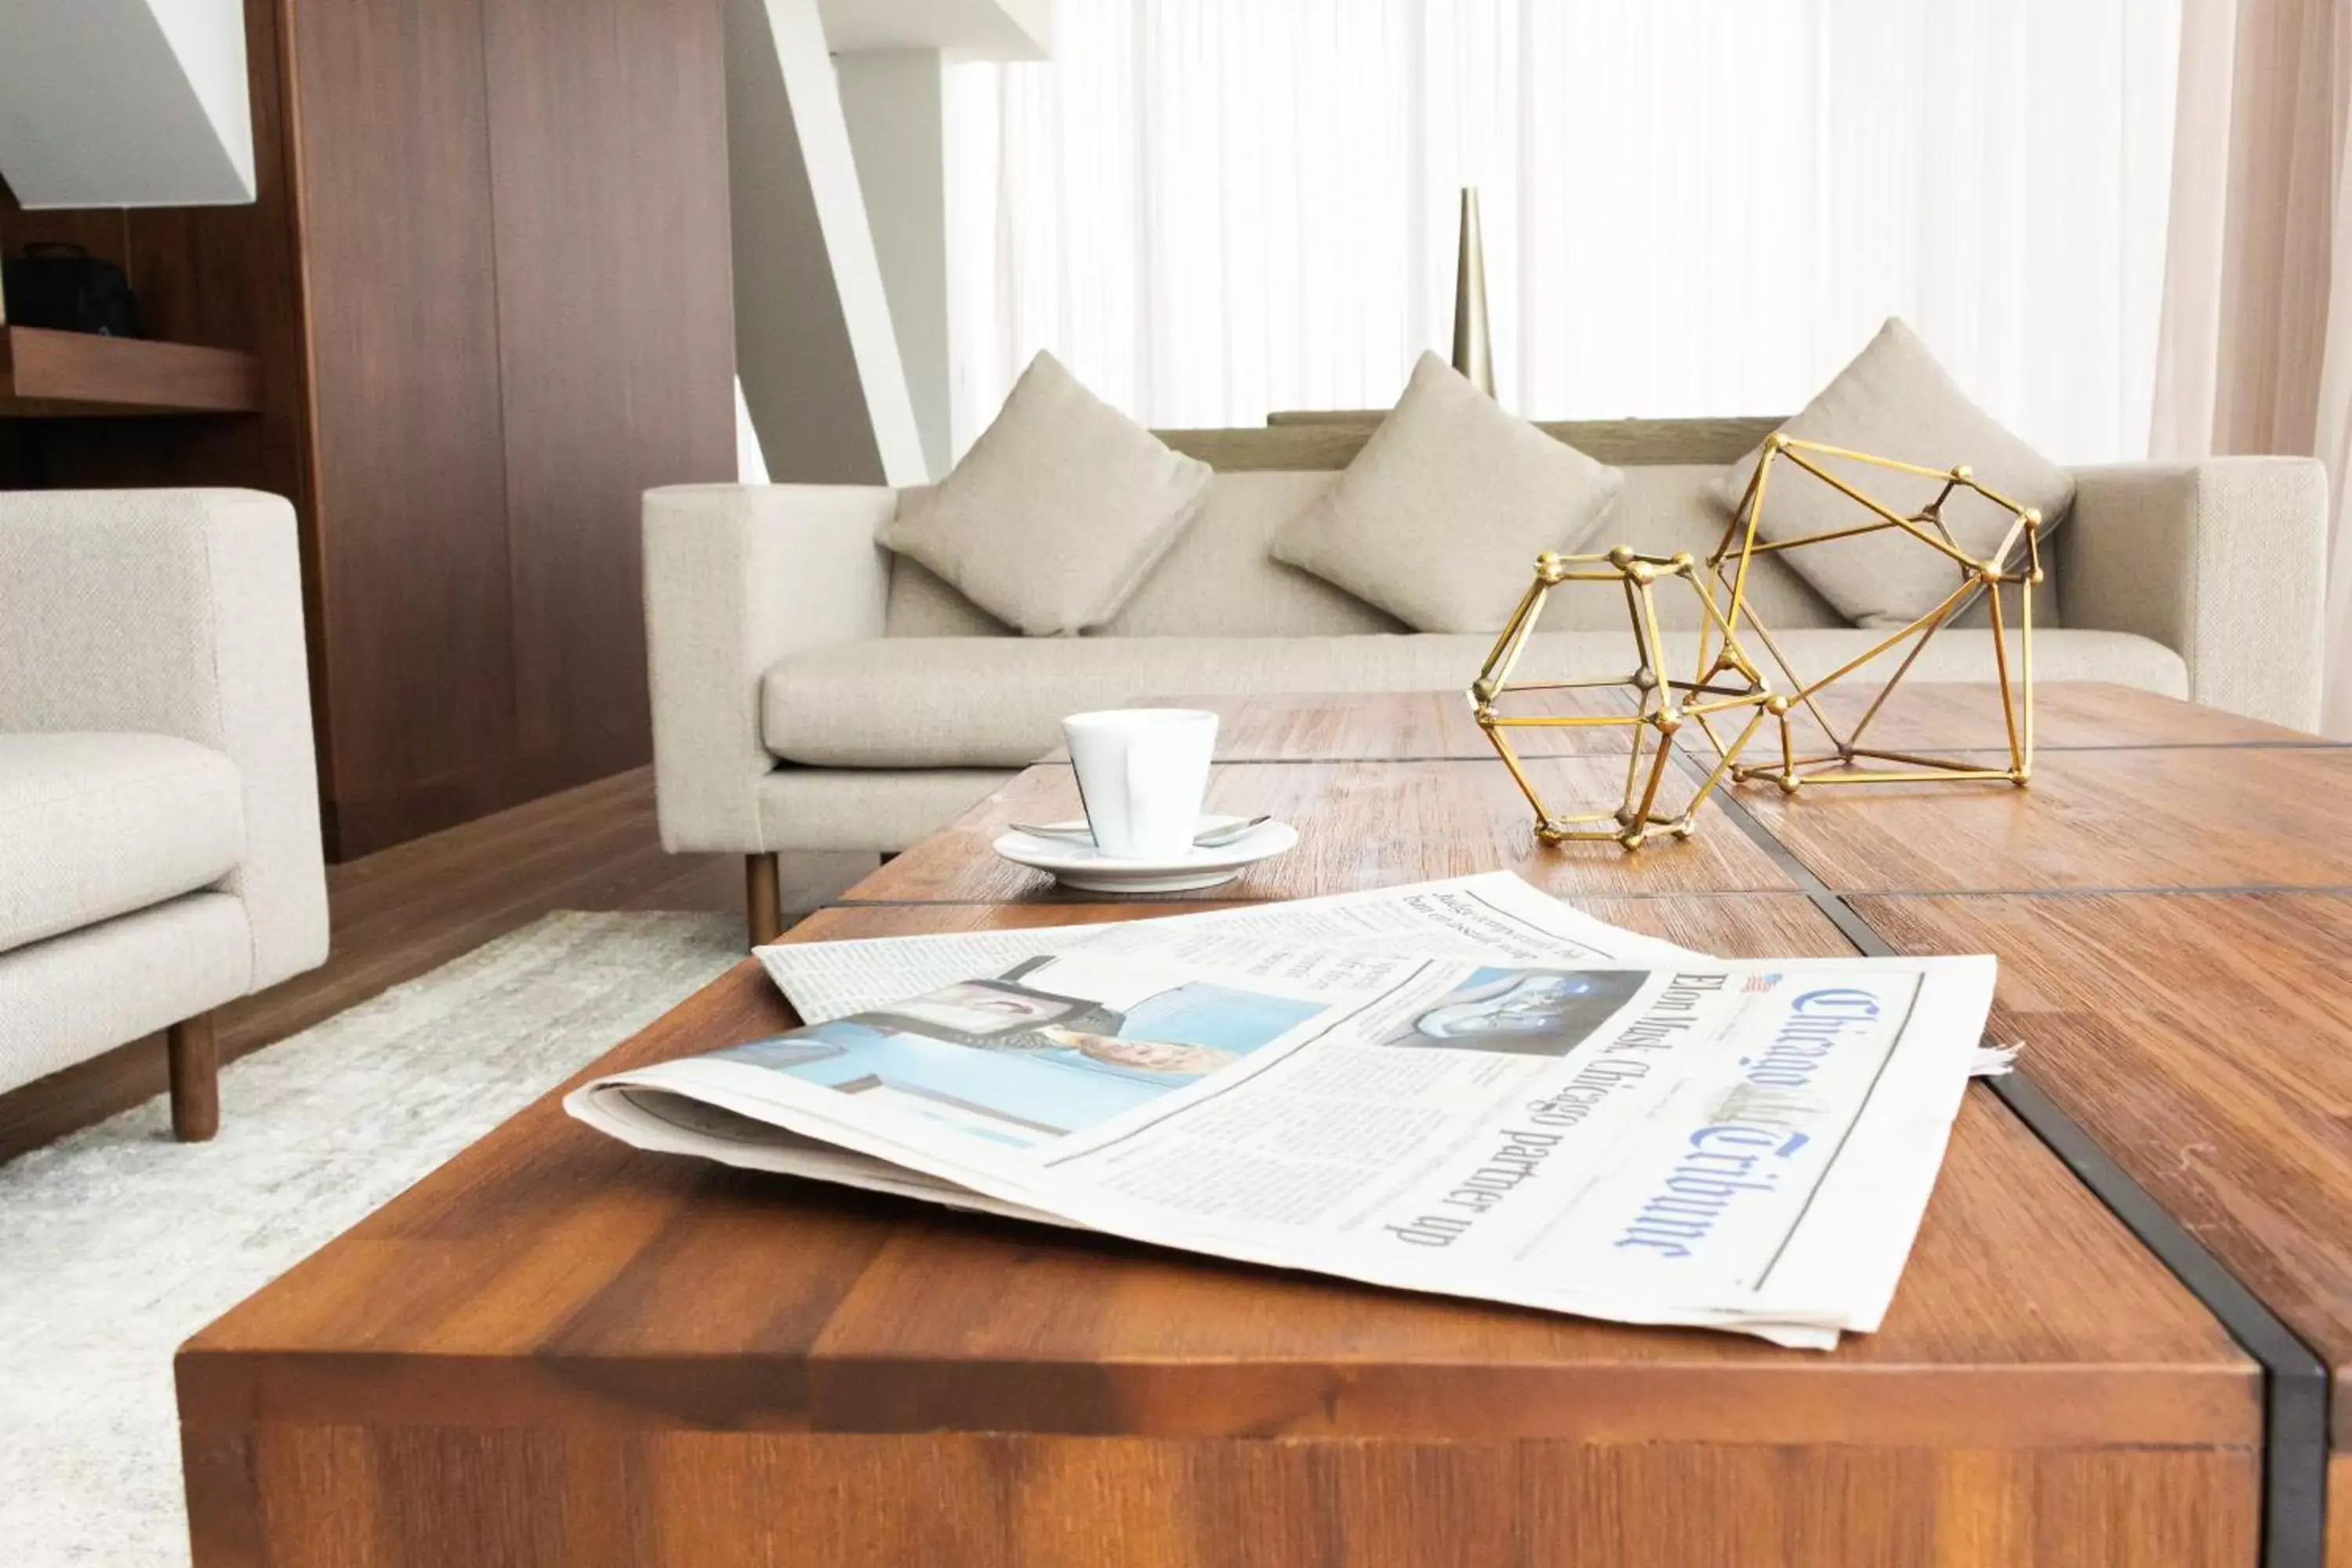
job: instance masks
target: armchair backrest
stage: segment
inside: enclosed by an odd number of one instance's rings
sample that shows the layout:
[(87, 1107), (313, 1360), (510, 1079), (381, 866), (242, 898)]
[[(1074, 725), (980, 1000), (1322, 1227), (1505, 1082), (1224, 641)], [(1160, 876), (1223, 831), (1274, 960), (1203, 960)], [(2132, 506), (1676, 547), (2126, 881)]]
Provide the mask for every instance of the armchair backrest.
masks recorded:
[(125, 731), (174, 736), (221, 751), (237, 767), (245, 802), (247, 857), (223, 885), (244, 899), (253, 935), (255, 986), (317, 964), (326, 952), (327, 922), (296, 525), (291, 507), (281, 497), (229, 489), (0, 493), (0, 730)]

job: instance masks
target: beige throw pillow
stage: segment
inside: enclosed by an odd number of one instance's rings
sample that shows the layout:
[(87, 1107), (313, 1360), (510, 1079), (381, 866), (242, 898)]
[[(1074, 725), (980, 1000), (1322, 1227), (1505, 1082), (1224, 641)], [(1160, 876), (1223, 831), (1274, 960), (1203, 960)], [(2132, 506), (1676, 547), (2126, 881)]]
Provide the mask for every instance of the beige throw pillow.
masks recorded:
[[(2044, 539), (2071, 504), (2074, 486), (2070, 473), (2038, 454), (1971, 402), (1906, 323), (1891, 318), (1858, 356), (1780, 430), (1788, 436), (1942, 469), (1965, 463), (1983, 485), (2042, 513)], [(1790, 549), (1781, 557), (1853, 622), (1863, 626), (1901, 626), (1933, 610), (1962, 580), (1957, 563), (1913, 538), (1889, 531)], [(1782, 458), (1773, 466), (1759, 533), (1774, 542), (1864, 524), (1867, 510)], [(1914, 515), (1936, 496), (1939, 480), (1808, 454), (1816, 463), (1901, 515)], [(1943, 520), (1959, 548), (1980, 560), (1995, 551), (2013, 521), (2012, 515), (1971, 491), (1960, 490), (1943, 510)], [(1722, 504), (1737, 510), (1762, 451), (1760, 447), (1725, 471), (1715, 490)]]
[(1500, 629), (1532, 579), (1534, 561), (1544, 551), (1574, 552), (1589, 544), (1622, 484), (1622, 475), (1505, 411), (1433, 353), (1423, 353), (1397, 405), (1325, 495), (1276, 533), (1270, 552), (1426, 632), (1489, 633)]
[(1206, 493), (1210, 466), (1175, 453), (1141, 426), (1089, 393), (1050, 354), (1040, 353), (1018, 379), (995, 419), (944, 481), (928, 492), (910, 491), (878, 538), (885, 546), (922, 564), (986, 612), (1029, 636), (1075, 635), (1109, 621), (1190, 522)]

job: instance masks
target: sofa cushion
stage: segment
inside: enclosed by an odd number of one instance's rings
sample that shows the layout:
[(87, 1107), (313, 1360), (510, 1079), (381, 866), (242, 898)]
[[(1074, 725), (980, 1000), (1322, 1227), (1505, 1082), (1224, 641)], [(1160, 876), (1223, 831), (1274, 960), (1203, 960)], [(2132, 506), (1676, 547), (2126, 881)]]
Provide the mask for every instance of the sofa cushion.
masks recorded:
[[(1013, 628), (978, 607), (943, 579), (910, 556), (893, 554), (889, 558), (889, 577), (885, 613), (885, 632), (888, 637), (971, 637), (1019, 635)], [(927, 504), (929, 486), (901, 491), (898, 504), (902, 510), (911, 505)]]
[(1270, 552), (1280, 531), (1329, 493), (1340, 475), (1328, 470), (1219, 473), (1202, 512), (1103, 633), (1119, 637), (1271, 637), (1388, 632), (1406, 630), (1404, 623), (1381, 608)]
[[(1714, 465), (1626, 466), (1621, 495), (1585, 549), (1598, 553), (1622, 542), (1645, 553), (1668, 556), (1685, 551), (1703, 563), (1723, 540), (1732, 517), (1714, 493), (1722, 468)], [(1769, 627), (1844, 626), (1850, 624), (1777, 553), (1753, 558), (1746, 590), (1748, 603)], [(1627, 631), (1630, 621), (1622, 590), (1611, 584), (1564, 584), (1549, 595), (1538, 628), (1545, 630)], [(1705, 619), (1695, 595), (1675, 584), (1662, 584), (1653, 595), (1663, 626), (1676, 629), (1695, 628)], [(1721, 607), (1728, 608), (1728, 591), (1709, 582)]]
[(1328, 492), (1276, 534), (1272, 552), (1428, 633), (1492, 633), (1499, 630), (1528, 587), (1538, 554), (1586, 549), (1622, 485), (1622, 475), (1507, 412), (1433, 354), (1424, 353), (1401, 398)]
[[(1057, 745), (1062, 715), (1146, 698), (1357, 691), (1466, 689), (1491, 647), (1485, 636), (1424, 634), (1275, 638), (886, 638), (805, 649), (771, 666), (762, 681), (762, 731), (771, 752), (789, 762), (819, 766), (952, 768), (1022, 767)], [(2178, 654), (2147, 638), (2104, 631), (2037, 632), (2033, 654), (2038, 680), (2103, 679), (2178, 697), (2187, 694), (2186, 668)], [(1519, 679), (1591, 679), (1622, 674), (1630, 666), (1628, 637), (1621, 632), (1537, 633), (1518, 665)], [(1994, 670), (1989, 631), (1948, 630), (1929, 641), (1909, 679), (1990, 680)], [(1885, 634), (1848, 627), (1792, 629), (1776, 636), (1801, 676), (1823, 675)], [(1666, 657), (1677, 667), (1693, 661), (1695, 633), (1666, 633)]]
[(1207, 465), (1179, 454), (1086, 389), (1050, 354), (1040, 353), (1015, 384), (994, 421), (936, 489), (908, 491), (878, 538), (886, 547), (917, 560), (999, 621), (1033, 636), (1071, 635), (1103, 624), (1114, 616), (1196, 512), (1212, 471)]
[[(1100, 636), (1276, 637), (1402, 631), (1402, 621), (1269, 554), (1274, 535), (1331, 488), (1337, 471), (1239, 471), (1214, 473), (1201, 511)], [(1604, 517), (1591, 547), (1601, 550), (1620, 542), (1658, 555), (1687, 551), (1703, 559), (1720, 541), (1732, 515), (1716, 493), (1719, 465), (1625, 467), (1619, 500)], [(1017, 636), (914, 560), (893, 556), (885, 625), (890, 637)], [(1847, 620), (1778, 554), (1765, 554), (1751, 563), (1748, 599), (1771, 628), (1845, 626)], [(1627, 624), (1621, 596), (1596, 591), (1566, 591), (1551, 595), (1540, 626), (1549, 630), (1620, 629)], [(1663, 625), (1695, 627), (1701, 616), (1689, 594), (1671, 591), (1656, 597)], [(2053, 599), (2046, 593), (2036, 599), (2039, 625), (2056, 626)]]
[[(1213, 473), (1199, 512), (1100, 635), (1260, 637), (1397, 631), (1403, 623), (1306, 572), (1270, 557), (1274, 534), (1327, 491), (1337, 476), (1334, 471), (1237, 471)], [(919, 563), (898, 556), (893, 559), (885, 625), (889, 637), (1015, 635)]]
[[(1787, 436), (1940, 469), (1965, 463), (1984, 486), (2042, 513), (2046, 531), (2060, 522), (2074, 496), (2073, 477), (2001, 426), (1967, 396), (1905, 322), (1890, 318), (1872, 342), (1804, 409), (1780, 428)], [(1930, 546), (1893, 529), (1790, 550), (1790, 563), (1858, 626), (1899, 626), (1930, 612), (1962, 582), (1958, 565)], [(1775, 463), (1758, 532), (1766, 540), (1783, 541), (1864, 524), (1869, 512), (1817, 479), (1784, 460)], [(1915, 515), (1934, 499), (1945, 481), (1807, 453), (1808, 459), (1902, 515)], [(2015, 521), (2011, 513), (1971, 491), (1959, 490), (1942, 511), (1943, 521), (1960, 549), (1979, 560), (1995, 552)], [(1763, 449), (1761, 446), (1723, 472), (1717, 493), (1723, 506), (1739, 507)]]
[(247, 994), (255, 987), (254, 942), (247, 901), (226, 892), (191, 893), (0, 953), (0, 1094), (90, 1058)]
[(238, 864), (245, 845), (242, 790), (237, 769), (224, 753), (185, 740), (152, 734), (66, 731), (0, 733), (0, 952), (100, 921), (214, 884)]

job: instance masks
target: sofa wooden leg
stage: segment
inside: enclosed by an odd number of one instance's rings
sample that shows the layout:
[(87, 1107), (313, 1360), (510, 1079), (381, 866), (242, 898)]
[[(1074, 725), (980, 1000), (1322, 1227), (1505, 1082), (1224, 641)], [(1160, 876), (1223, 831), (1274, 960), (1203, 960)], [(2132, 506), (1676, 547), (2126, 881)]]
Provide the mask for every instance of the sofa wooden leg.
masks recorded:
[(746, 857), (747, 911), (751, 942), (755, 946), (773, 942), (782, 931), (779, 860), (775, 853), (759, 853)]
[(215, 1135), (219, 1121), (218, 1063), (213, 1015), (205, 1012), (170, 1026), (166, 1037), (173, 1130), (178, 1140), (184, 1142), (209, 1141)]

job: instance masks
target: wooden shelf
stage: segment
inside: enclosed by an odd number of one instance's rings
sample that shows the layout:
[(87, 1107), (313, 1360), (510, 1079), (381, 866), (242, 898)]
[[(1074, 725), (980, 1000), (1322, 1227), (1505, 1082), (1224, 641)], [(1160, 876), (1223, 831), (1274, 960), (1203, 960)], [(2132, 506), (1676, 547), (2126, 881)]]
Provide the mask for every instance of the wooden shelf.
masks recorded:
[(39, 417), (248, 413), (261, 407), (261, 376), (257, 357), (237, 351), (11, 325), (0, 328), (0, 416)]

